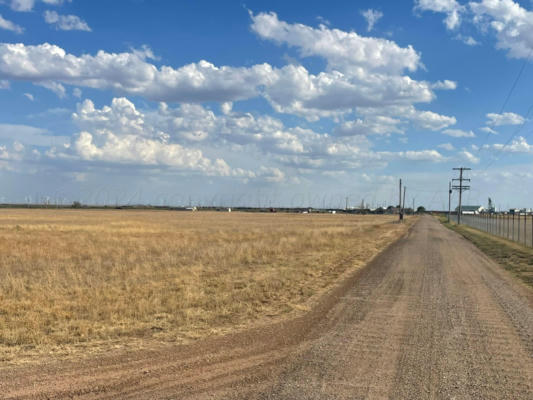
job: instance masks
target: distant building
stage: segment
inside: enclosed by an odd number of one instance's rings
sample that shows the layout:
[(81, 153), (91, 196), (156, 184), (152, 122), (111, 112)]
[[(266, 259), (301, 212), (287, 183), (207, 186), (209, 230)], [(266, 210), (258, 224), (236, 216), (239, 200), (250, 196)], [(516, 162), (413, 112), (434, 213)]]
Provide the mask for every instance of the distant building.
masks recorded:
[[(469, 205), (465, 205), (461, 207), (462, 214), (465, 215), (470, 215), (479, 214), (483, 212), (485, 210), (483, 206), (479, 205), (473, 205), (475, 206)], [(459, 210), (459, 207), (458, 206), (455, 210), (458, 214)]]
[(514, 215), (527, 215), (532, 213), (531, 209), (521, 208), (523, 209), (515, 208), (514, 208), (509, 210), (509, 214)]

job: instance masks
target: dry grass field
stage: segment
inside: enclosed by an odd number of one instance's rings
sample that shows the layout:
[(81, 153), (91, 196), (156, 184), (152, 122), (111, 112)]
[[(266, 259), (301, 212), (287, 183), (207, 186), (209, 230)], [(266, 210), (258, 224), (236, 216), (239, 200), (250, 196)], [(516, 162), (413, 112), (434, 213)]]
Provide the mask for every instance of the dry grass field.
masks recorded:
[(186, 342), (197, 338), (241, 328), (305, 310), (319, 294), (331, 287), (341, 276), (363, 265), (406, 230), (409, 224), (397, 224), (395, 216), (318, 215), (148, 211), (44, 210), (0, 210), (0, 361), (17, 362), (25, 357), (58, 356), (84, 351), (102, 351), (110, 347), (152, 342)]

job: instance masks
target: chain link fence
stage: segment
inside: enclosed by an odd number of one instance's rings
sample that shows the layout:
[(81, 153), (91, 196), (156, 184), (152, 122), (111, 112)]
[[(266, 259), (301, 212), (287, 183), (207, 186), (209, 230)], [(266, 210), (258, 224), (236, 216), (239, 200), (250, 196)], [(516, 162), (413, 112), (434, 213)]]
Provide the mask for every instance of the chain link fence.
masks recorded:
[[(523, 213), (507, 214), (487, 213), (481, 214), (463, 214), (461, 217), (461, 223), (490, 234), (504, 238), (524, 245), (529, 247), (533, 247), (533, 214)], [(458, 215), (453, 213), (450, 217), (451, 220), (457, 223)]]

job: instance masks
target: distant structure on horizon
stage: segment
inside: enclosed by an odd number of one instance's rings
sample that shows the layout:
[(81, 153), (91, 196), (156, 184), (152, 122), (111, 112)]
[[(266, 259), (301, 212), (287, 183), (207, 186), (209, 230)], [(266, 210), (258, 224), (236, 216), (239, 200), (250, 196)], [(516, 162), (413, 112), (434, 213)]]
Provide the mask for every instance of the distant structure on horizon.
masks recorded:
[[(462, 208), (462, 214), (465, 215), (476, 215), (481, 213), (485, 211), (484, 207), (480, 205), (464, 205), (460, 208)], [(459, 207), (456, 207), (454, 212), (458, 213), (459, 211)]]

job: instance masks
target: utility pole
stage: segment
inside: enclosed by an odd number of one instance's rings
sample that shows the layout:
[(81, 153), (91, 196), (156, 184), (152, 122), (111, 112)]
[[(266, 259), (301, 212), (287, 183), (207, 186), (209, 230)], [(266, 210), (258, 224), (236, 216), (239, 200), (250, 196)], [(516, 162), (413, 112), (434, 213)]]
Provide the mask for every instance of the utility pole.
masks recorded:
[(452, 191), (451, 180), (449, 183), (449, 199), (448, 216), (448, 223), (450, 223), (450, 219), (451, 205), (451, 199)]
[(401, 222), (403, 218), (402, 207), (402, 181), (400, 178), (399, 183), (399, 219)]
[(412, 208), (412, 212), (414, 216), (415, 213), (415, 198), (414, 196), (412, 200), (413, 203)]
[(463, 181), (470, 182), (470, 179), (463, 178), (463, 172), (471, 170), (470, 168), (460, 167), (458, 168), (453, 168), (453, 170), (458, 170), (459, 172), (459, 178), (455, 178), (451, 180), (454, 181), (459, 181), (459, 185), (454, 185), (453, 184), (452, 189), (460, 191), (459, 192), (458, 224), (462, 223), (461, 222), (462, 206), (462, 192), (470, 189), (470, 185), (465, 185), (464, 186)]
[(345, 210), (348, 210), (348, 205), (349, 199), (350, 198), (346, 197), (346, 201)]
[(404, 186), (403, 188), (404, 190), (403, 197), (402, 212), (402, 216), (405, 212), (405, 208), (406, 192), (406, 186)]

